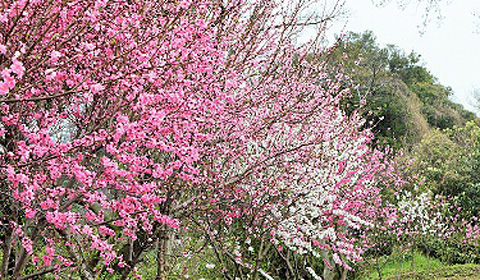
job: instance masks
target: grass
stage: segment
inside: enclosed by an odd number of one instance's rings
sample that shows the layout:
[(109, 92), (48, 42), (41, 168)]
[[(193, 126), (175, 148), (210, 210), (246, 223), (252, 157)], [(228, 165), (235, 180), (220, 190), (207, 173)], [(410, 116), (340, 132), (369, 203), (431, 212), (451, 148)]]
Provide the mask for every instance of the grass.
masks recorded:
[(441, 268), (433, 270), (429, 272), (420, 272), (413, 275), (413, 273), (402, 274), (398, 276), (385, 278), (385, 280), (394, 280), (398, 279), (403, 280), (420, 280), (425, 279), (448, 280), (480, 280), (480, 265), (470, 264), (465, 264), (461, 265), (455, 265), (445, 266)]
[[(424, 280), (428, 279), (447, 280), (480, 280), (480, 265), (469, 264), (459, 265), (448, 265), (443, 263), (439, 260), (434, 258), (430, 258), (430, 265), (427, 257), (419, 253), (415, 253), (415, 273), (412, 272), (411, 261), (411, 257), (399, 258), (392, 260), (386, 264), (382, 272), (382, 280)], [(379, 280), (378, 273), (372, 268), (371, 273), (364, 280)]]

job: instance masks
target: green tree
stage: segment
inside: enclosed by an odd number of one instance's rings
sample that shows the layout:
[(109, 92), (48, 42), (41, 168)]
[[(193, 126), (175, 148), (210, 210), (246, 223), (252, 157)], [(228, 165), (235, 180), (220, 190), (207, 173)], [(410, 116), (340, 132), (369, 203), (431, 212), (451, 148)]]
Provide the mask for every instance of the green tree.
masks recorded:
[[(406, 53), (394, 45), (380, 46), (376, 41), (375, 35), (370, 30), (363, 33), (348, 33), (343, 41), (339, 42), (337, 48), (328, 56), (333, 75), (338, 65), (342, 66), (347, 75), (351, 77), (350, 84), (343, 85), (350, 90), (354, 98), (347, 99), (345, 106), (347, 111), (352, 112), (361, 106), (365, 118), (369, 121), (366, 125), (371, 127), (376, 136), (377, 143), (385, 144), (395, 148), (411, 148), (416, 144), (433, 128), (444, 129), (456, 126), (462, 126), (468, 121), (477, 118), (474, 114), (465, 110), (462, 106), (449, 100), (449, 98), (453, 93), (451, 88), (443, 85), (422, 65), (420, 55), (414, 52)], [(361, 105), (364, 100), (366, 105)]]

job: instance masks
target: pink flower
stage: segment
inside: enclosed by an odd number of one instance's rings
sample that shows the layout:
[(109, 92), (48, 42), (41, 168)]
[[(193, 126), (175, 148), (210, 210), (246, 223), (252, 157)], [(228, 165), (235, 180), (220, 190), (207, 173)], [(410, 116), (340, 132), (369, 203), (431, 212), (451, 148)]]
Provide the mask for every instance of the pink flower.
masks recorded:
[(36, 210), (35, 209), (27, 208), (25, 210), (25, 215), (28, 219), (32, 219), (35, 215), (36, 214)]
[(115, 236), (115, 231), (114, 231), (111, 229), (105, 226), (100, 226), (99, 228), (99, 232), (104, 235), (111, 236)]
[(59, 51), (53, 50), (51, 53), (51, 61), (55, 63), (55, 61), (56, 63), (61, 56), (61, 53)]
[(180, 4), (180, 8), (185, 9), (187, 9), (191, 4), (189, 0), (183, 0)]
[(96, 94), (104, 90), (106, 88), (103, 85), (99, 84), (94, 84), (90, 86), (90, 88), (93, 94)]
[(23, 63), (16, 58), (14, 58), (13, 61), (13, 63), (11, 67), (11, 71), (16, 74), (20, 78), (22, 77), (25, 71), (25, 66), (24, 68)]
[(27, 237), (24, 237), (22, 240), (22, 245), (25, 249), (29, 255), (33, 252), (33, 244), (32, 240)]
[(15, 80), (11, 75), (11, 70), (5, 69), (1, 72), (1, 73), (3, 77), (5, 83), (8, 88), (10, 89), (14, 88), (15, 84)]
[(7, 95), (9, 92), (9, 88), (6, 82), (0, 82), (0, 95)]

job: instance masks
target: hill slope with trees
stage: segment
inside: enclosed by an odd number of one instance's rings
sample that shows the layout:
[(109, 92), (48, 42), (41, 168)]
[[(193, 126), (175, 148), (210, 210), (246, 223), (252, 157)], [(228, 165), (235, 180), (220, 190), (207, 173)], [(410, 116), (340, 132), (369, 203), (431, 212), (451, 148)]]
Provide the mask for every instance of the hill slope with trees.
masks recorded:
[(367, 31), (363, 33), (349, 33), (339, 42), (333, 53), (328, 55), (328, 60), (331, 66), (341, 65), (351, 79), (351, 84), (346, 86), (350, 88), (353, 96), (348, 101), (353, 108), (358, 107), (361, 100), (365, 100), (364, 115), (369, 122), (377, 139), (382, 144), (386, 144), (396, 148), (411, 148), (433, 129), (444, 129), (463, 126), (469, 121), (476, 120), (475, 114), (464, 109), (462, 105), (455, 103), (448, 98), (453, 94), (452, 89), (439, 83), (437, 79), (421, 63), (421, 56), (414, 52), (407, 54), (393, 44), (383, 47), (379, 46), (372, 32)]

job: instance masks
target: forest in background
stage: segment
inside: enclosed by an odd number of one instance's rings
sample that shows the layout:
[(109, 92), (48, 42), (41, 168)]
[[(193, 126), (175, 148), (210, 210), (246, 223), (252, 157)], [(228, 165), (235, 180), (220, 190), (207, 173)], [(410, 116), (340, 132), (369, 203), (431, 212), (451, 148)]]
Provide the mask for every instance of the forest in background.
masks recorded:
[[(475, 191), (478, 180), (478, 129), (479, 119), (474, 113), (464, 109), (462, 105), (455, 103), (448, 98), (452, 96), (452, 89), (439, 83), (435, 77), (422, 65), (421, 56), (413, 52), (408, 54), (392, 44), (382, 48), (376, 43), (374, 34), (368, 31), (364, 33), (349, 33), (329, 57), (331, 65), (342, 64), (352, 83), (352, 95), (344, 105), (347, 110), (361, 106), (363, 115), (367, 121), (366, 126), (372, 129), (376, 140), (375, 145), (388, 146), (397, 151), (403, 151), (402, 160), (408, 162), (413, 159), (412, 164), (407, 169), (423, 178), (425, 183), (421, 191), (432, 191), (434, 195), (455, 196), (472, 215), (477, 216), (479, 212), (474, 209), (477, 203), (468, 199), (478, 196)], [(360, 104), (361, 100), (365, 100), (365, 107)]]

